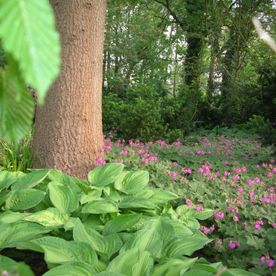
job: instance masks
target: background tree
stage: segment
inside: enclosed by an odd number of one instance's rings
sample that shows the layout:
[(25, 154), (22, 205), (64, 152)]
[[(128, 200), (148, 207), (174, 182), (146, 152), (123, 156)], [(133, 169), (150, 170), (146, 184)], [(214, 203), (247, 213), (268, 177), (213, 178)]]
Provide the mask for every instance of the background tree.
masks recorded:
[(85, 177), (88, 171), (95, 166), (97, 158), (102, 156), (103, 141), (102, 126), (101, 100), (102, 94), (102, 61), (105, 15), (106, 4), (104, 0), (91, 0), (87, 1), (77, 0), (72, 1), (60, 0), (51, 1), (56, 17), (57, 27), (61, 37), (62, 51), (62, 61), (61, 74), (50, 90), (46, 98), (44, 106), (38, 108), (35, 120), (35, 125), (33, 141), (33, 152), (35, 159), (35, 167), (55, 168), (74, 176)]

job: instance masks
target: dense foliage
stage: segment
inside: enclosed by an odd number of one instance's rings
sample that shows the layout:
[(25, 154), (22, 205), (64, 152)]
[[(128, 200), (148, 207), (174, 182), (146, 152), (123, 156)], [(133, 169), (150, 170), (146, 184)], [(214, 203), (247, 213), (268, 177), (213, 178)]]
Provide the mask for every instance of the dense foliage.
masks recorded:
[[(259, 1), (244, 0), (234, 1), (202, 1), (179, 0), (169, 1), (163, 0), (147, 1), (141, 0), (137, 1), (121, 0), (119, 1), (109, 1), (104, 58), (104, 94), (103, 101), (104, 127), (107, 132), (115, 128), (120, 138), (131, 139), (136, 138), (146, 141), (157, 138), (173, 139), (184, 135), (198, 127), (212, 128), (216, 126), (231, 126), (245, 123), (254, 116), (262, 116), (264, 120), (275, 133), (276, 111), (275, 53), (260, 40), (252, 25), (252, 16), (258, 16), (266, 30), (275, 35), (275, 6), (271, 0)], [(272, 136), (272, 132), (268, 132), (265, 137)], [(267, 142), (275, 142), (275, 136)]]
[[(110, 163), (95, 169), (88, 174), (88, 181), (72, 178), (54, 170), (35, 170), (27, 174), (20, 172), (9, 172), (4, 170), (0, 171), (0, 186), (2, 210), (0, 214), (0, 245), (1, 251), (0, 266), (2, 273), (18, 273), (25, 276), (34, 275), (29, 266), (22, 263), (18, 263), (7, 256), (26, 262), (40, 275), (96, 275), (157, 275), (192, 275), (196, 274), (213, 275), (254, 275), (238, 269), (227, 269), (220, 263), (209, 264), (205, 259), (194, 256), (194, 252), (202, 248), (211, 241), (200, 230), (198, 220), (203, 220), (212, 216), (212, 210), (207, 209), (200, 212), (194, 208), (189, 208), (182, 204), (178, 206), (169, 202), (177, 200), (178, 196), (174, 193), (155, 188), (148, 187), (149, 175), (148, 171), (124, 171), (124, 165), (117, 163)], [(44, 254), (44, 259), (48, 266), (49, 271), (45, 273), (43, 263), (40, 259), (39, 266), (30, 259), (31, 254), (23, 254), (28, 250)]]

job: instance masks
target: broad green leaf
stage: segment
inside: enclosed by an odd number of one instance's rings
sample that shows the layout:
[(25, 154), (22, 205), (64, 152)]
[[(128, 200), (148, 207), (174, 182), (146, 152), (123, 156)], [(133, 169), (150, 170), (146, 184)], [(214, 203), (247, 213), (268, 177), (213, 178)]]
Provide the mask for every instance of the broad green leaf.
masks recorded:
[(169, 219), (164, 221), (168, 222), (167, 223), (171, 225), (174, 229), (175, 235), (178, 236), (189, 236), (193, 235), (193, 233), (191, 229), (186, 226), (182, 223), (176, 220)]
[(11, 224), (1, 224), (0, 227), (0, 248), (15, 247), (16, 247), (18, 243), (25, 241), (28, 241), (38, 237), (43, 234), (49, 232), (49, 230), (38, 224), (29, 222), (23, 222), (18, 222)]
[[(10, 141), (17, 142), (31, 130), (34, 108), (34, 102), (31, 96), (24, 83), (20, 77), (19, 70), (14, 66), (9, 66), (6, 71), (0, 69), (0, 137), (6, 140)], [(8, 1), (2, 1), (0, 3), (0, 23), (1, 21), (1, 14), (3, 11), (1, 3), (11, 3)], [(0, 39), (1, 37), (1, 30), (0, 31)], [(1, 28), (1, 22), (0, 27)]]
[(38, 91), (38, 97), (39, 103), (42, 103), (48, 89), (58, 74), (60, 63), (60, 49), (58, 33), (55, 30), (55, 22), (53, 13), (48, 0), (8, 0), (10, 1), (0, 0), (0, 36), (2, 40), (2, 45), (5, 51), (11, 54), (18, 62), (22, 71), (22, 74), (27, 83), (31, 85), (34, 89)]
[(114, 272), (108, 271), (105, 271), (95, 274), (95, 276), (125, 276), (125, 274)]
[(6, 275), (6, 274), (2, 273), (5, 271), (8, 273), (7, 275), (14, 275), (34, 276), (34, 274), (31, 270), (29, 266), (23, 263), (18, 263), (15, 261), (5, 256), (0, 255), (0, 273), (1, 271), (2, 275)]
[(65, 214), (61, 213), (58, 209), (54, 208), (48, 208), (48, 209), (37, 212), (30, 215), (24, 218), (25, 221), (28, 221), (35, 222), (42, 225), (46, 227), (61, 227), (68, 221), (69, 217), (67, 214)]
[(73, 230), (73, 234), (74, 240), (87, 243), (96, 251), (105, 254), (109, 257), (118, 251), (122, 246), (123, 245), (121, 240), (117, 234), (107, 235), (109, 236), (103, 236), (93, 229), (84, 227), (84, 226), (79, 219), (75, 222), (75, 226)]
[(203, 270), (197, 269), (192, 269), (190, 270), (184, 273), (186, 274), (183, 275), (188, 276), (196, 276), (194, 275), (199, 276), (214, 276), (214, 273), (211, 273)]
[(17, 178), (17, 174), (16, 173), (3, 170), (4, 171), (0, 171), (0, 191), (4, 189), (9, 188), (9, 186), (15, 182), (16, 182)]
[(150, 253), (146, 251), (141, 251), (137, 249), (132, 249), (130, 250), (123, 252), (125, 253), (120, 253), (116, 258), (112, 260), (107, 269), (109, 271), (113, 272), (122, 273), (123, 275), (140, 276), (150, 276), (153, 266), (153, 260)]
[(93, 264), (97, 263), (97, 256), (95, 252), (88, 244), (80, 242), (74, 241), (67, 241), (63, 239), (55, 237), (48, 236), (41, 238), (32, 241), (38, 245), (44, 250), (45, 256), (45, 260), (49, 263), (62, 264), (68, 262), (73, 262), (75, 261), (94, 265)]
[(50, 199), (53, 204), (57, 209), (63, 213), (69, 213), (74, 211), (78, 208), (79, 204), (79, 200), (77, 195), (76, 194), (69, 185), (65, 185), (57, 182), (50, 182), (48, 185)]
[(0, 215), (0, 223), (4, 223), (8, 224), (16, 222), (21, 220), (28, 215), (25, 213), (14, 212), (8, 211), (6, 211)]
[(155, 209), (156, 207), (156, 205), (152, 202), (143, 198), (141, 198), (134, 196), (125, 196), (119, 204), (119, 208), (124, 209)]
[(194, 252), (202, 248), (208, 243), (212, 240), (205, 238), (201, 238), (192, 236), (188, 236), (188, 237), (183, 236), (179, 238), (178, 238), (173, 241), (170, 242), (165, 249), (165, 254), (169, 257), (176, 257), (186, 255), (186, 256), (190, 256)]
[(123, 231), (127, 231), (131, 229), (134, 225), (138, 224), (141, 219), (142, 219), (142, 215), (140, 214), (127, 214), (125, 215), (120, 215), (109, 221), (105, 225), (103, 233), (106, 235), (106, 234), (117, 233)]
[(169, 243), (174, 236), (174, 229), (160, 217), (156, 217), (146, 222), (144, 227), (140, 230), (135, 233), (132, 238), (128, 240), (122, 248), (121, 252), (131, 249), (138, 249), (142, 251), (146, 251), (150, 252), (153, 257), (160, 258), (167, 243)]
[(152, 275), (153, 276), (162, 276), (179, 275), (183, 275), (183, 273), (193, 266), (197, 259), (198, 258), (194, 258), (192, 259), (169, 259), (164, 263), (161, 264), (157, 266), (156, 267)]
[(149, 179), (149, 173), (146, 171), (138, 171), (136, 172), (130, 172), (126, 174), (122, 179), (121, 177), (119, 182), (118, 179), (115, 183), (115, 188), (127, 194), (135, 194), (140, 191), (141, 191), (148, 185)]
[(44, 274), (42, 275), (45, 276), (89, 276), (93, 276), (95, 271), (94, 272), (93, 266), (89, 265), (85, 263), (79, 262), (70, 262), (63, 264), (53, 268)]
[(5, 204), (6, 209), (10, 209), (15, 211), (22, 210), (26, 210), (31, 208), (35, 206), (41, 202), (44, 198), (46, 193), (40, 190), (32, 189), (21, 189), (23, 190), (19, 190), (11, 191), (6, 201), (6, 206)]
[(32, 188), (39, 184), (46, 178), (49, 173), (49, 170), (34, 170), (20, 178), (19, 179), (16, 183), (12, 185), (12, 189), (15, 190), (19, 190), (27, 188)]
[(246, 270), (238, 269), (228, 269), (220, 275), (225, 276), (257, 276), (257, 274), (250, 272), (244, 271)]
[(170, 201), (173, 200), (177, 199), (178, 197), (177, 195), (173, 193), (168, 191), (163, 191), (155, 188), (153, 196), (150, 199), (150, 201), (154, 203), (159, 205), (160, 204), (165, 204)]
[(203, 211), (197, 212), (194, 213), (195, 218), (199, 219), (200, 220), (205, 220), (211, 217), (212, 217), (213, 213), (213, 210), (209, 209), (204, 209)]
[(102, 191), (100, 190), (94, 190), (92, 191), (91, 191), (87, 194), (82, 194), (80, 201), (82, 205), (83, 204), (96, 200), (97, 200), (101, 198)]
[(102, 199), (100, 200), (96, 200), (88, 203), (84, 205), (81, 212), (83, 213), (98, 214), (111, 213), (118, 212), (118, 210), (117, 206), (114, 202)]
[(120, 175), (123, 170), (124, 167), (125, 166), (119, 163), (109, 163), (102, 166), (96, 168), (90, 172), (89, 171), (88, 177), (88, 181), (93, 185), (99, 187), (103, 187), (108, 185), (116, 181), (116, 180)]

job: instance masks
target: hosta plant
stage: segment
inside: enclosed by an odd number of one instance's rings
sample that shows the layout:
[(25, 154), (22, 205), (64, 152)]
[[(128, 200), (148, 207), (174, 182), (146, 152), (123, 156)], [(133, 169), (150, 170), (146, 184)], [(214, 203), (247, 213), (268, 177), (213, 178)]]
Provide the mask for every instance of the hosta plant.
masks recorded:
[(6, 275), (14, 273), (25, 276), (34, 275), (33, 269), (37, 274), (37, 263), (32, 263), (28, 258), (28, 254), (24, 256), (25, 263), (19, 261), (19, 252), (31, 252), (39, 256), (43, 255), (48, 268), (42, 272), (44, 276), (71, 275), (108, 275), (112, 276), (152, 275), (156, 276), (173, 275), (221, 275), (226, 276), (237, 275), (255, 275), (238, 269), (228, 269), (220, 263), (209, 264), (205, 259), (199, 258), (195, 252), (211, 242), (200, 230), (198, 220), (207, 219), (213, 214), (211, 210), (200, 213), (193, 209), (175, 205), (177, 197), (174, 193), (148, 187), (149, 175), (147, 171), (125, 171), (122, 164), (110, 163), (95, 169), (89, 173), (87, 181), (76, 179), (54, 170), (35, 170), (26, 174), (18, 172), (0, 171), (1, 210), (0, 219), (0, 271)]

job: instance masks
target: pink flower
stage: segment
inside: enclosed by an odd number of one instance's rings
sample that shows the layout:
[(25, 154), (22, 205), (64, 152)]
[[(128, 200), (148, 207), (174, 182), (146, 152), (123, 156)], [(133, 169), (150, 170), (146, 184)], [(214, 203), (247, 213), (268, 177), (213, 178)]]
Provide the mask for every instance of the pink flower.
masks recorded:
[(267, 262), (267, 264), (269, 268), (273, 268), (275, 264), (275, 261), (271, 259), (270, 258)]
[(275, 228), (276, 228), (276, 223), (272, 223), (272, 227)]
[(240, 180), (240, 176), (237, 174), (232, 178), (235, 182), (236, 181)]
[(235, 242), (230, 241), (229, 243), (229, 247), (231, 250), (235, 249), (236, 245)]
[(196, 211), (199, 212), (204, 210), (203, 206), (200, 204), (196, 206)]
[(260, 229), (263, 224), (263, 221), (261, 220), (259, 220), (255, 222), (254, 225), (255, 229), (258, 230)]
[(230, 172), (226, 171), (225, 170), (224, 175), (225, 177), (230, 175)]
[(174, 162), (172, 163), (173, 167), (177, 167), (178, 165), (178, 163), (176, 162)]
[(191, 207), (192, 203), (193, 202), (189, 199), (186, 199), (186, 205), (187, 207)]
[(239, 220), (238, 216), (234, 215), (233, 218), (234, 221), (236, 222), (240, 221)]
[(224, 219), (225, 218), (225, 214), (223, 213), (216, 213), (212, 216), (216, 219)]
[(106, 162), (103, 158), (98, 158), (97, 160), (96, 158), (96, 164), (99, 166), (101, 166), (107, 163)]
[(266, 262), (266, 257), (265, 256), (261, 256), (259, 260), (261, 266), (262, 265)]
[(261, 202), (264, 203), (269, 203), (270, 202), (269, 198), (265, 197), (263, 197), (262, 199), (261, 197)]

